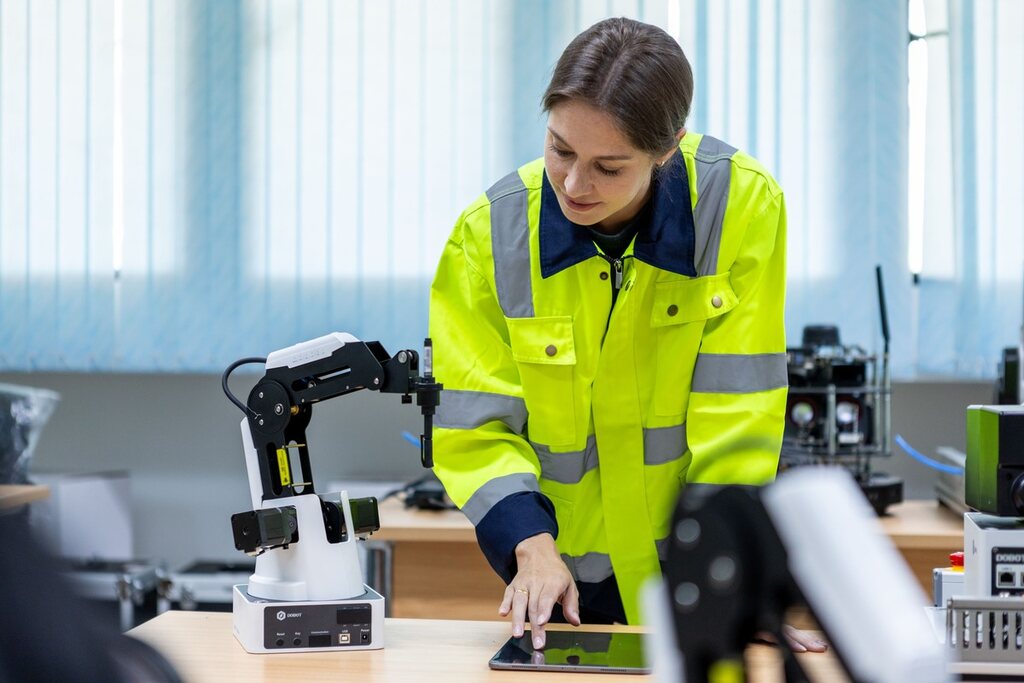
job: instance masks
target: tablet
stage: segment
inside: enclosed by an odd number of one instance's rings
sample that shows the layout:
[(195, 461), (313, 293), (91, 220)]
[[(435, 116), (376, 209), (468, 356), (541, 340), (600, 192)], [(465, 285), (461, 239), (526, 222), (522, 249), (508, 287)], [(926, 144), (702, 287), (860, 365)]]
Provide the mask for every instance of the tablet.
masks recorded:
[(625, 673), (646, 674), (652, 672), (644, 659), (642, 640), (645, 636), (640, 633), (625, 633), (567, 631), (546, 631), (546, 646), (540, 650), (534, 650), (529, 630), (521, 637), (511, 637), (489, 662), (491, 669), (519, 670), (562, 671), (597, 673)]

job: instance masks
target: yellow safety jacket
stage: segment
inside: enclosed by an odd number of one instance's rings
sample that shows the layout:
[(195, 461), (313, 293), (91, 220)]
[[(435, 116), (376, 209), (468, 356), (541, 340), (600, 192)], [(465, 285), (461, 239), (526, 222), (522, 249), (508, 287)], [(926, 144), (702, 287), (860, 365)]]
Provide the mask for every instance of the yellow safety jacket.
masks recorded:
[(445, 247), (430, 294), (430, 335), (434, 341), (434, 373), (445, 389), (435, 423), (435, 470), (451, 497), (475, 525), (483, 553), (507, 582), (515, 572), (514, 547), (523, 539), (544, 531), (554, 534), (560, 553), (582, 589), (614, 579), (630, 624), (638, 622), (637, 590), (644, 579), (656, 574), (670, 538), (670, 519), (682, 486), (689, 482), (763, 484), (775, 476), (782, 439), (787, 390), (784, 326), (785, 210), (781, 188), (756, 160), (714, 138), (688, 132), (671, 161), (654, 177), (649, 218), (619, 260), (602, 255), (587, 231), (564, 218), (539, 158), (498, 182), (462, 213)]

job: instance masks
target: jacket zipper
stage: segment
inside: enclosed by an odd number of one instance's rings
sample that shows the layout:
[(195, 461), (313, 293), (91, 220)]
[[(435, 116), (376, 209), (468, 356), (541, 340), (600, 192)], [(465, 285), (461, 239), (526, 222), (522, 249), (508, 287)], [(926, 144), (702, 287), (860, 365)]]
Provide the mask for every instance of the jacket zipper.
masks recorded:
[(602, 344), (605, 337), (610, 326), (610, 322), (615, 303), (622, 286), (624, 266), (624, 260), (630, 256), (615, 258), (611, 258), (606, 255), (600, 254), (610, 265), (612, 269), (611, 285), (612, 287), (612, 298), (604, 333), (602, 337)]

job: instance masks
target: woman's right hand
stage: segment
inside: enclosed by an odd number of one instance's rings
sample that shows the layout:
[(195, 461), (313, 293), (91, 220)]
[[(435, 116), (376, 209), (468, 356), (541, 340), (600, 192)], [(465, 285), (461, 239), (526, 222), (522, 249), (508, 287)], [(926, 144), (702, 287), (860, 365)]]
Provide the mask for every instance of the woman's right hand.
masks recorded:
[(560, 602), (565, 619), (573, 625), (579, 625), (578, 592), (573, 578), (559, 554), (553, 538), (550, 534), (544, 533), (522, 540), (516, 547), (518, 572), (506, 589), (498, 614), (504, 617), (512, 613), (512, 636), (517, 637), (523, 636), (526, 619), (530, 620), (534, 648), (543, 648), (546, 640), (544, 626), (549, 620), (554, 604)]

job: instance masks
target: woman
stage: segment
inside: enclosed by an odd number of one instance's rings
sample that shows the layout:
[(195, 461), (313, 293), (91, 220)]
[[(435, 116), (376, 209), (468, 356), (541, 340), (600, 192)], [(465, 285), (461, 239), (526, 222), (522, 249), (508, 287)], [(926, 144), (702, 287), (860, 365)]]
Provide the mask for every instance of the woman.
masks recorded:
[[(436, 347), (434, 371), (446, 387), (435, 425), (435, 472), (475, 526), (483, 554), (508, 585), (499, 612), (513, 617), (513, 634), (519, 636), (529, 617), (536, 646), (544, 646), (543, 626), (550, 618), (579, 622), (637, 622), (639, 584), (656, 573), (669, 541), (672, 510), (683, 484), (767, 483), (775, 476), (782, 436), (787, 380), (783, 321), (785, 212), (780, 187), (755, 160), (720, 141), (684, 130), (693, 92), (692, 71), (678, 44), (659, 28), (627, 19), (602, 21), (575, 38), (561, 57), (542, 101), (548, 117), (544, 156), (499, 181), (461, 215), (446, 246), (432, 287), (430, 333)], [(812, 639), (791, 631), (794, 649), (821, 649)]]

